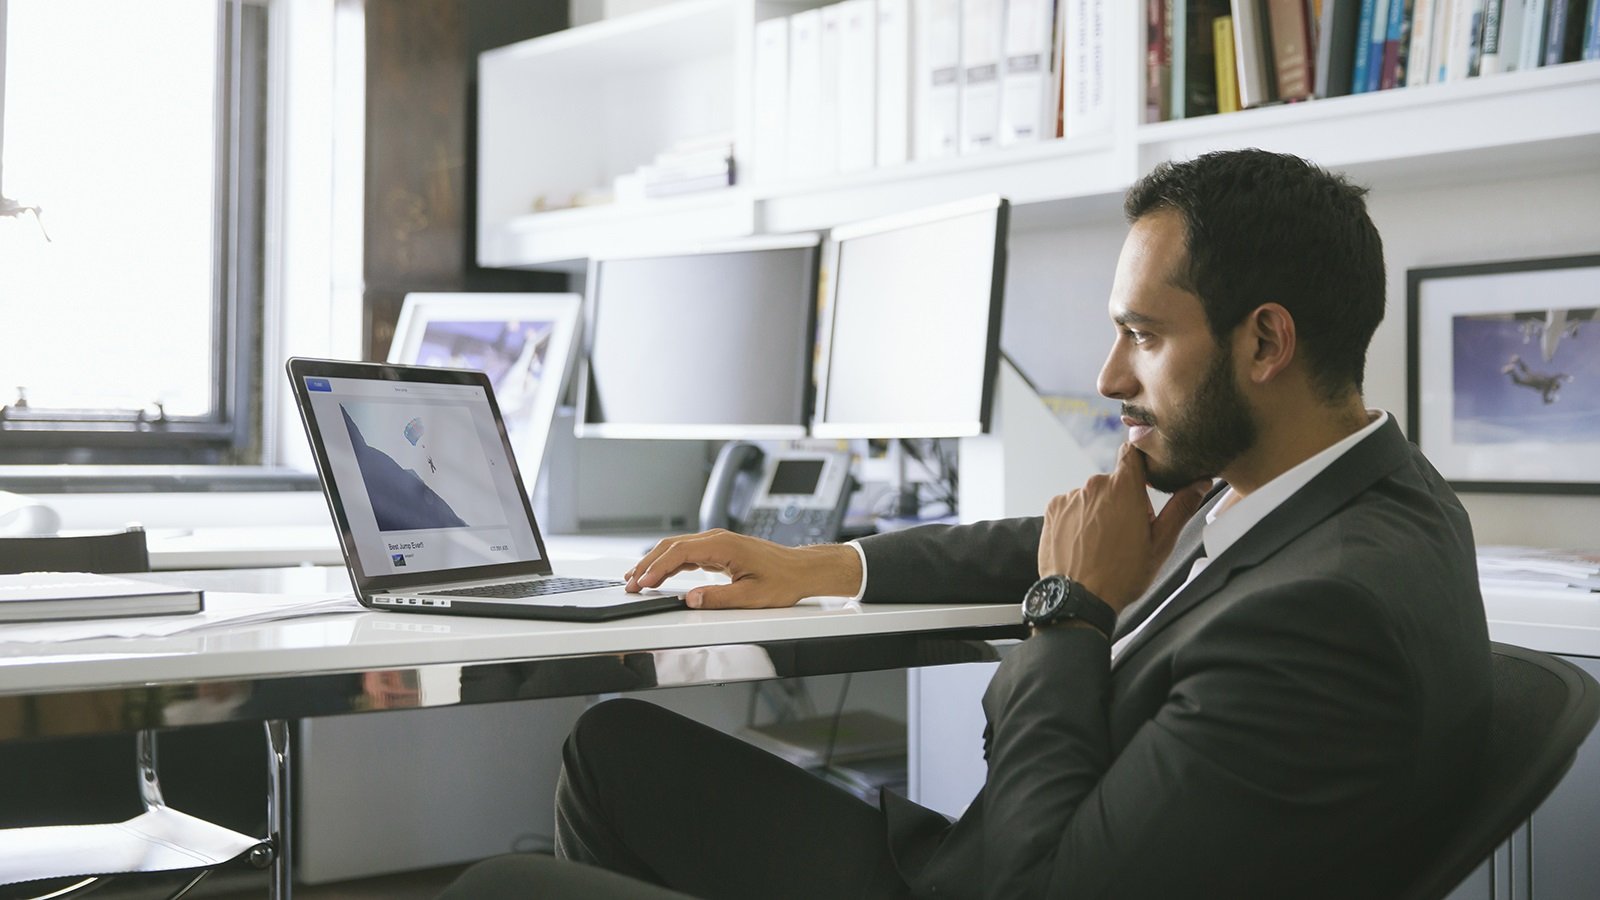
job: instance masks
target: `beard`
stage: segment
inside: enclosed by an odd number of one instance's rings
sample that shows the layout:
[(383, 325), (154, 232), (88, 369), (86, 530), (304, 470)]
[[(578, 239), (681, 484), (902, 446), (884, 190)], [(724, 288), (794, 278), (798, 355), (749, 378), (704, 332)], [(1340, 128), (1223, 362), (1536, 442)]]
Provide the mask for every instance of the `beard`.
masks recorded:
[(1253, 446), (1257, 438), (1257, 424), (1233, 373), (1231, 347), (1223, 347), (1214, 358), (1199, 386), (1175, 413), (1159, 421), (1147, 410), (1125, 404), (1122, 413), (1143, 423), (1155, 425), (1162, 436), (1167, 458), (1157, 461), (1146, 454), (1148, 484), (1158, 490), (1170, 494), (1199, 480), (1215, 478), (1221, 470)]

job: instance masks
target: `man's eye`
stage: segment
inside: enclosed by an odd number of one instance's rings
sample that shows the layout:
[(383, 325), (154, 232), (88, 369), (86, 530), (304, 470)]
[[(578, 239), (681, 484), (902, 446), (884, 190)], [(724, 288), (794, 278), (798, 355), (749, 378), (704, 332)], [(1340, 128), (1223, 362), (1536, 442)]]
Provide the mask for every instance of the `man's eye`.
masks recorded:
[(1149, 333), (1132, 329), (1123, 328), (1123, 334), (1136, 345), (1145, 343), (1151, 336)]

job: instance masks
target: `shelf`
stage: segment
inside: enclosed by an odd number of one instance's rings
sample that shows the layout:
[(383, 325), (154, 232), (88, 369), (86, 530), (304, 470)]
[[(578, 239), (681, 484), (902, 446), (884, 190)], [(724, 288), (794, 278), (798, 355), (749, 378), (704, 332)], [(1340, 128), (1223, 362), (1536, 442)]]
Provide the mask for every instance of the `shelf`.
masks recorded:
[(905, 165), (752, 187), (761, 201), (761, 228), (777, 232), (823, 229), (845, 223), (984, 194), (1004, 195), (1016, 208), (1117, 195), (1132, 177), (1126, 157), (1118, 157), (1110, 134), (1087, 139), (1057, 140), (946, 159), (912, 162)]
[(1427, 184), (1465, 180), (1482, 171), (1500, 178), (1546, 173), (1554, 169), (1593, 169), (1600, 161), (1600, 62), (1584, 62), (1461, 81), (1349, 96), (1141, 126), (1137, 131), (1141, 173), (1165, 160), (1189, 158), (1211, 150), (1250, 147), (1293, 153), (1368, 182)]
[(492, 267), (552, 269), (581, 272), (588, 257), (616, 249), (644, 249), (670, 241), (679, 244), (744, 237), (755, 233), (755, 203), (748, 192), (737, 187), (638, 203), (577, 208), (520, 216), (482, 233), (478, 250), (480, 265)]
[(552, 78), (562, 81), (585, 82), (615, 78), (642, 70), (652, 70), (731, 51), (737, 9), (733, 0), (681, 0), (665, 6), (588, 24), (482, 53), (481, 65), (512, 67), (522, 78)]

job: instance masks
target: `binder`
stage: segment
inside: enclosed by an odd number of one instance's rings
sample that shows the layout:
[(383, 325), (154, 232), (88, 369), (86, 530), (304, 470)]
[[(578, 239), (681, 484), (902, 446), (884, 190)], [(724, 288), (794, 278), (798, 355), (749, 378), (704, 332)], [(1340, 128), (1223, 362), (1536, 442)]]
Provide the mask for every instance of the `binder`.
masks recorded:
[(910, 0), (878, 0), (876, 40), (877, 111), (876, 161), (880, 167), (905, 163), (911, 156), (911, 110), (912, 36)]
[(1055, 62), (1053, 58), (1054, 28), (1054, 12), (1052, 0), (1008, 0), (1005, 16), (1003, 72), (1001, 90), (1000, 144), (1004, 146), (1037, 141), (1054, 134)]
[(961, 62), (963, 74), (961, 107), (962, 111), (960, 151), (964, 154), (991, 149), (999, 145), (1001, 90), (1001, 70), (1004, 30), (1004, 0), (961, 0)]
[(844, 0), (837, 4), (841, 20), (840, 28), (837, 106), (838, 171), (845, 172), (871, 168), (876, 163), (876, 60), (876, 18), (873, 0)]
[(789, 16), (789, 108), (787, 133), (788, 147), (786, 174), (793, 177), (803, 177), (821, 174), (819, 133), (821, 125), (821, 9), (811, 9)]
[(820, 47), (821, 65), (819, 108), (818, 151), (817, 174), (833, 174), (839, 170), (841, 84), (840, 79), (843, 38), (843, 9), (841, 3), (820, 7), (821, 19)]
[(916, 16), (914, 20), (917, 48), (914, 115), (915, 159), (936, 159), (955, 155), (958, 151), (961, 131), (961, 19), (960, 0), (915, 0)]
[(752, 95), (754, 159), (746, 163), (751, 181), (771, 181), (783, 178), (787, 173), (788, 76), (789, 72), (788, 46), (790, 25), (788, 17), (778, 17), (758, 22), (755, 28)]

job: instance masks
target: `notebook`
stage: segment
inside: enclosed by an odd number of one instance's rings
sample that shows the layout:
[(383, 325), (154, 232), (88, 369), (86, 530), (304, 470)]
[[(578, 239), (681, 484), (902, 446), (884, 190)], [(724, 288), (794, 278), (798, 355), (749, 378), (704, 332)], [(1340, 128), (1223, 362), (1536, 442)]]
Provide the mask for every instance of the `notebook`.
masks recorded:
[(369, 608), (406, 612), (595, 621), (683, 607), (681, 594), (661, 591), (625, 592), (620, 582), (562, 577), (553, 571), (488, 378), (482, 371), (292, 358), (286, 366), (358, 600)]
[(198, 613), (204, 608), (203, 591), (104, 575), (76, 572), (34, 572), (0, 576), (0, 622), (50, 621)]

